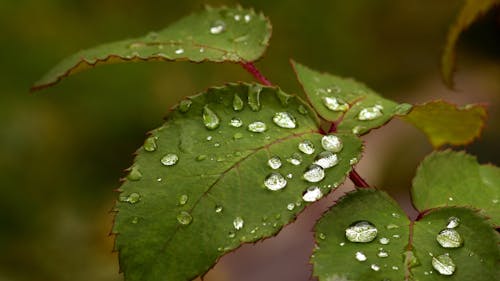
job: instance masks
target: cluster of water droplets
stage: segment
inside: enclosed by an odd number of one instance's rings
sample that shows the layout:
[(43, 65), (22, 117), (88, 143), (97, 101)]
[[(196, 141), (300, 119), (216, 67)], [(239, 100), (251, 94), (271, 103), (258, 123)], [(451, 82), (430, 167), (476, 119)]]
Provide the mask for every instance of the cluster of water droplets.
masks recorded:
[[(460, 219), (456, 217), (452, 216), (448, 220), (446, 227), (439, 232), (436, 237), (436, 240), (441, 247), (447, 249), (454, 249), (459, 248), (463, 246), (464, 241), (460, 234), (457, 230), (460, 224)], [(456, 266), (452, 258), (449, 253), (446, 253), (438, 256), (434, 256), (430, 253), (432, 257), (432, 266), (439, 274), (444, 275), (453, 275), (456, 269)]]

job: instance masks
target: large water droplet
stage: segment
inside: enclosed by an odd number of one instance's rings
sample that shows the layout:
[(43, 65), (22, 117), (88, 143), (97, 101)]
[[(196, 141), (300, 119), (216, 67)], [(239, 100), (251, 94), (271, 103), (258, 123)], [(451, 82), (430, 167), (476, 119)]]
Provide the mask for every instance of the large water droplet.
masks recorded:
[(336, 152), (340, 152), (342, 150), (343, 146), (342, 140), (338, 137), (334, 135), (326, 135), (322, 137), (321, 143), (324, 149), (328, 151), (336, 153)]
[(451, 258), (448, 254), (444, 254), (437, 257), (433, 257), (432, 260), (432, 265), (435, 270), (442, 275), (451, 275), (455, 272), (456, 266)]
[(440, 231), (436, 238), (437, 242), (444, 248), (457, 248), (462, 246), (463, 244), (463, 239), (459, 233), (454, 229), (442, 229), (444, 230)]
[(367, 259), (366, 255), (363, 253), (358, 251), (358, 252), (355, 253), (355, 256), (356, 260), (361, 261), (366, 261)]
[(383, 107), (380, 105), (374, 105), (376, 106), (364, 108), (360, 111), (358, 115), (358, 119), (362, 121), (367, 120), (373, 120), (378, 118), (382, 116), (384, 114), (382, 113)]
[(192, 104), (192, 101), (188, 99), (184, 100), (182, 100), (179, 105), (179, 111), (183, 113), (188, 112)]
[(131, 204), (135, 204), (135, 203), (139, 202), (141, 197), (140, 194), (133, 192), (135, 193), (131, 193), (127, 196), (120, 196), (119, 199), (122, 202), (126, 202)]
[(309, 155), (314, 153), (315, 152), (315, 148), (313, 144), (310, 140), (304, 140), (298, 144), (298, 149), (302, 152)]
[(247, 129), (252, 132), (259, 133), (265, 132), (267, 129), (267, 127), (265, 123), (260, 121), (250, 123), (247, 127)]
[(183, 225), (187, 225), (191, 223), (192, 221), (192, 217), (189, 213), (185, 211), (181, 211), (177, 216), (177, 219), (179, 223)]
[(188, 199), (188, 195), (184, 194), (180, 196), (179, 199), (179, 205), (185, 205), (187, 202), (189, 198)]
[(239, 216), (237, 217), (233, 220), (233, 225), (236, 230), (239, 230), (243, 228), (244, 224), (244, 220), (240, 217)]
[(296, 121), (295, 119), (290, 113), (286, 112), (278, 112), (274, 114), (273, 118), (273, 122), (277, 125), (282, 128), (287, 128), (291, 129), (296, 128)]
[(339, 160), (337, 155), (329, 151), (323, 151), (316, 156), (314, 161), (313, 163), (320, 166), (324, 169), (330, 168), (338, 164)]
[(161, 158), (161, 163), (165, 166), (170, 166), (175, 165), (178, 161), (179, 159), (177, 155), (175, 154), (170, 153), (168, 154), (167, 154)]
[(275, 191), (280, 190), (286, 187), (287, 183), (286, 179), (279, 173), (271, 173), (265, 178), (264, 185), (270, 190)]
[(142, 178), (142, 174), (139, 169), (140, 168), (136, 165), (132, 167), (127, 177), (127, 179), (133, 181), (137, 181), (141, 179)]
[(352, 242), (359, 243), (367, 243), (372, 241), (376, 238), (378, 231), (376, 227), (371, 223), (367, 221), (360, 221), (354, 223), (345, 230), (345, 234), (347, 239)]
[(212, 34), (217, 35), (222, 33), (226, 30), (226, 26), (225, 22), (221, 20), (217, 20), (212, 23), (209, 30), (210, 34)]
[(371, 264), (370, 268), (374, 271), (379, 271), (380, 270), (380, 266), (376, 264)]
[(243, 124), (242, 120), (238, 118), (232, 118), (230, 121), (229, 125), (233, 127), (238, 128), (242, 126)]
[(302, 162), (302, 156), (298, 153), (293, 153), (288, 159), (287, 157), (287, 162), (291, 163), (293, 165), (297, 166), (301, 164)]
[(244, 106), (244, 103), (242, 99), (240, 98), (238, 94), (235, 94), (233, 98), (233, 104), (232, 104), (234, 112), (235, 111), (239, 111), (243, 110)]
[(144, 150), (149, 151), (147, 152), (152, 152), (156, 151), (157, 147), (156, 138), (157, 137), (151, 136), (148, 138), (147, 138), (144, 144)]
[(273, 169), (278, 169), (280, 168), (282, 164), (281, 160), (279, 156), (272, 156), (268, 161), (268, 166), (272, 168)]
[(302, 197), (304, 201), (309, 202), (314, 202), (322, 198), (323, 197), (323, 193), (321, 191), (319, 187), (315, 186), (310, 186), (305, 192)]
[(322, 167), (318, 165), (314, 164), (311, 164), (304, 173), (303, 177), (306, 181), (314, 183), (323, 180), (325, 176), (325, 173)]
[(339, 112), (344, 112), (348, 110), (349, 108), (349, 104), (338, 98), (332, 97), (323, 97), (323, 103), (329, 110)]
[(259, 84), (255, 84), (248, 87), (248, 103), (252, 111), (259, 111), (261, 107), (260, 100), (260, 94), (262, 90), (262, 86), (258, 85)]
[(209, 105), (205, 105), (203, 109), (203, 114), (202, 116), (205, 127), (210, 130), (213, 130), (219, 127), (220, 123), (220, 120), (216, 113), (211, 110), (208, 106)]
[(452, 229), (458, 227), (460, 223), (460, 219), (456, 217), (453, 216), (448, 219), (448, 223), (446, 227), (450, 229)]

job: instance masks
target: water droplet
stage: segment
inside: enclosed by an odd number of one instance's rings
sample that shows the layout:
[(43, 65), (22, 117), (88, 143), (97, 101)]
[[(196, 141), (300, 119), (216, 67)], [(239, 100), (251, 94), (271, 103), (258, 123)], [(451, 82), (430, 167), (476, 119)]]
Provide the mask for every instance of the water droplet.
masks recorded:
[(204, 53), (205, 51), (205, 50), (202, 46), (199, 50), (200, 53)]
[(259, 133), (265, 132), (267, 129), (267, 127), (265, 123), (260, 121), (250, 123), (247, 127), (247, 129), (252, 132)]
[(320, 166), (324, 169), (330, 168), (338, 164), (339, 162), (337, 155), (329, 151), (323, 151), (316, 156), (314, 161), (313, 163)]
[(239, 139), (243, 138), (243, 134), (239, 132), (237, 134), (236, 132), (233, 136), (233, 139)]
[(292, 179), (293, 178), (293, 174), (290, 173), (285, 176), (289, 179)]
[(145, 148), (143, 149), (149, 152), (152, 152), (156, 151), (157, 147), (156, 138), (157, 137), (151, 136), (146, 139), (143, 147)]
[(168, 154), (167, 154), (161, 158), (161, 163), (165, 166), (170, 166), (175, 165), (178, 161), (179, 159), (177, 155), (175, 154), (170, 153)]
[(394, 224), (389, 224), (385, 227), (390, 230), (392, 229), (396, 229), (400, 227), (399, 226)]
[(215, 212), (220, 214), (221, 212), (222, 214), (223, 208), (223, 207), (219, 205), (216, 205), (215, 208)]
[(301, 164), (302, 162), (302, 156), (298, 153), (293, 153), (288, 159), (287, 157), (287, 162), (291, 163), (293, 165), (297, 166)]
[(179, 205), (184, 205), (186, 204), (188, 200), (188, 196), (185, 194), (184, 194), (180, 196), (179, 199)]
[(120, 196), (119, 199), (122, 202), (126, 202), (132, 204), (134, 204), (140, 201), (141, 197), (140, 194), (133, 192), (135, 193), (132, 193), (127, 196)]
[(183, 113), (188, 112), (192, 104), (192, 101), (188, 99), (184, 100), (182, 100), (179, 104), (179, 111)]
[(315, 149), (313, 143), (309, 140), (304, 140), (298, 144), (298, 149), (302, 152), (309, 155), (314, 153), (315, 151)]
[(349, 108), (349, 104), (338, 98), (332, 97), (323, 97), (323, 103), (329, 110), (339, 112), (344, 112), (348, 110)]
[(325, 176), (325, 173), (322, 167), (318, 165), (314, 164), (311, 164), (304, 173), (303, 177), (306, 181), (314, 183), (323, 180)]
[(181, 211), (177, 216), (177, 219), (179, 223), (183, 225), (187, 225), (191, 223), (192, 221), (192, 217), (189, 213), (185, 211)]
[(161, 182), (163, 179), (160, 177), (159, 176), (156, 180), (158, 181), (156, 182)]
[(272, 168), (273, 169), (278, 169), (280, 168), (282, 164), (281, 160), (279, 156), (272, 156), (268, 161), (268, 166)]
[(203, 113), (202, 116), (205, 127), (210, 130), (213, 130), (219, 127), (220, 124), (220, 120), (216, 113), (211, 110), (208, 106), (209, 105), (205, 105), (203, 109)]
[(450, 229), (452, 229), (458, 227), (460, 223), (460, 219), (456, 217), (453, 216), (448, 219), (448, 223), (446, 227)]
[(279, 173), (270, 173), (266, 178), (264, 182), (264, 185), (270, 190), (275, 191), (280, 190), (286, 187), (287, 183), (286, 179)]
[(232, 118), (230, 121), (230, 126), (237, 128), (241, 127), (243, 124), (242, 120), (238, 118)]
[(247, 23), (251, 21), (251, 15), (250, 14), (246, 14), (244, 17), (245, 22)]
[(366, 261), (367, 259), (366, 255), (363, 253), (358, 251), (358, 252), (355, 253), (355, 256), (356, 260), (361, 261)]
[(389, 256), (389, 253), (381, 248), (377, 254), (378, 257), (385, 258)]
[(356, 135), (358, 135), (365, 132), (366, 128), (367, 127), (356, 125), (358, 126), (353, 127), (352, 129), (352, 133)]
[(223, 33), (226, 29), (226, 25), (224, 21), (218, 20), (212, 23), (209, 30), (210, 33), (216, 35)]
[(287, 205), (287, 209), (291, 211), (295, 208), (295, 204), (294, 203), (290, 203)]
[(373, 120), (378, 118), (382, 116), (383, 115), (382, 111), (383, 107), (380, 105), (374, 105), (376, 106), (364, 108), (360, 111), (358, 115), (358, 119), (362, 121), (369, 120)]
[(449, 197), (448, 199), (449, 201), (453, 201), (454, 200), (453, 197)]
[(323, 197), (323, 193), (321, 191), (319, 187), (315, 186), (311, 186), (305, 191), (302, 197), (304, 201), (309, 202), (314, 202), (322, 198)]
[(242, 43), (242, 42), (246, 43), (247, 42), (244, 42), (248, 40), (249, 36), (247, 33), (246, 35), (244, 35), (237, 37), (233, 39), (233, 42), (238, 43)]
[(399, 270), (399, 267), (397, 266), (392, 266), (391, 268), (394, 270)]
[(440, 231), (436, 238), (437, 242), (444, 248), (457, 248), (462, 246), (463, 244), (463, 239), (459, 233), (454, 229), (442, 229), (444, 230)]
[(137, 181), (141, 179), (142, 177), (142, 173), (140, 171), (138, 166), (136, 165), (132, 167), (127, 177), (128, 180), (133, 181)]
[(370, 268), (374, 271), (379, 271), (380, 270), (380, 266), (376, 264), (371, 264)]
[(358, 160), (355, 156), (353, 159), (352, 157), (349, 161), (349, 163), (351, 166), (357, 164), (358, 162)]
[(184, 49), (180, 48), (175, 50), (175, 54), (178, 54), (179, 55), (184, 53)]
[(236, 217), (233, 221), (233, 225), (236, 230), (239, 230), (243, 228), (244, 224), (244, 220), (240, 217)]
[(336, 152), (340, 152), (342, 150), (343, 146), (342, 140), (338, 137), (334, 135), (326, 135), (322, 137), (321, 143), (323, 148), (328, 151), (336, 153)]
[(359, 243), (367, 243), (372, 241), (376, 238), (378, 231), (376, 227), (371, 223), (367, 221), (360, 221), (354, 223), (345, 230), (345, 234), (347, 239), (352, 242)]
[(133, 217), (131, 221), (133, 224), (137, 224), (139, 222), (139, 218), (137, 217)]
[(210, 141), (214, 138), (213, 137), (209, 135), (209, 136), (206, 137), (207, 142), (208, 141)]
[(244, 103), (242, 99), (240, 98), (238, 94), (235, 94), (233, 98), (233, 104), (232, 104), (234, 112), (235, 111), (239, 111), (243, 110), (244, 106)]
[(199, 155), (196, 157), (197, 162), (198, 161), (202, 161), (206, 159), (207, 157), (207, 155), (203, 154)]
[(454, 272), (456, 268), (456, 266), (450, 256), (446, 254), (444, 254), (437, 257), (433, 257), (432, 260), (432, 265), (434, 269), (438, 271), (441, 275), (453, 275)]
[(386, 245), (390, 243), (390, 239), (385, 237), (383, 237), (379, 239), (380, 244)]
[(392, 213), (392, 215), (391, 213), (392, 217), (396, 218), (400, 218), (400, 214), (396, 213)]
[(411, 104), (403, 103), (401, 104), (399, 104), (395, 107), (394, 112), (397, 115), (404, 115), (408, 113), (412, 108), (412, 106)]
[(297, 109), (300, 114), (305, 115), (309, 112), (308, 111), (304, 105), (299, 105), (298, 109)]
[(325, 240), (326, 239), (326, 235), (323, 233), (319, 233), (318, 236), (321, 240)]
[(236, 234), (234, 232), (230, 231), (228, 234), (229, 239), (230, 238), (234, 238)]
[(400, 237), (400, 235), (399, 234), (395, 234), (391, 236), (394, 238), (399, 239)]
[(142, 42), (134, 42), (128, 45), (129, 50), (130, 49), (138, 49), (143, 47), (146, 45)]
[(273, 122), (278, 126), (282, 128), (287, 128), (291, 129), (296, 128), (296, 121), (295, 119), (290, 113), (286, 112), (278, 112), (274, 114), (273, 118)]
[(345, 244), (345, 242), (342, 242), (338, 244), (341, 246), (342, 248)]
[(234, 18), (235, 21), (240, 21), (241, 19), (241, 15), (237, 14), (235, 14), (233, 18)]
[(262, 90), (262, 86), (258, 85), (259, 84), (255, 84), (248, 87), (248, 103), (252, 111), (259, 111), (261, 107), (260, 100), (260, 94)]

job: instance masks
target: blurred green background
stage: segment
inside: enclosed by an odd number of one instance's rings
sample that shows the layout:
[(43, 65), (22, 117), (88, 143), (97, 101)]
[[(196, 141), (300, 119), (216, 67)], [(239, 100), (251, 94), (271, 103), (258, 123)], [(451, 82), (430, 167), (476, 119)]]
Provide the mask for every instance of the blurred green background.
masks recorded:
[[(113, 190), (119, 186), (119, 179), (133, 159), (132, 153), (143, 143), (145, 132), (160, 125), (168, 109), (182, 96), (195, 94), (210, 86), (238, 80), (252, 81), (251, 77), (236, 64), (144, 63), (110, 65), (84, 72), (66, 80), (56, 87), (32, 94), (27, 92), (32, 83), (65, 56), (100, 43), (138, 36), (161, 28), (205, 4), (217, 5), (237, 3), (232, 1), (43, 0), (0, 0), (0, 59), (1, 63), (0, 90), (0, 281), (43, 280), (120, 280), (116, 255), (111, 253), (113, 239), (108, 235), (112, 224)], [(447, 31), (463, 1), (397, 0), (305, 1), (239, 1), (244, 6), (263, 11), (273, 22), (273, 37), (267, 53), (258, 65), (269, 79), (289, 93), (301, 93), (289, 64), (290, 58), (319, 70), (357, 78), (389, 98), (407, 102), (422, 102), (441, 97), (458, 104), (485, 102), (490, 106), (490, 119), (482, 138), (467, 149), (483, 162), (499, 163), (500, 43), (499, 12), (492, 12), (466, 32), (460, 41), (457, 83), (458, 92), (451, 92), (441, 83), (438, 70), (440, 53)], [(389, 191), (410, 211), (408, 189), (417, 164), (431, 149), (424, 136), (415, 129), (397, 121), (366, 136), (367, 149), (357, 170), (371, 183)], [(308, 280), (307, 257), (313, 242), (308, 238), (302, 250), (286, 256), (302, 255), (296, 269), (290, 270), (291, 262), (270, 259), (268, 268), (238, 271), (246, 277), (235, 278), (238, 266), (230, 263), (213, 280)], [(272, 272), (300, 270), (289, 278)]]

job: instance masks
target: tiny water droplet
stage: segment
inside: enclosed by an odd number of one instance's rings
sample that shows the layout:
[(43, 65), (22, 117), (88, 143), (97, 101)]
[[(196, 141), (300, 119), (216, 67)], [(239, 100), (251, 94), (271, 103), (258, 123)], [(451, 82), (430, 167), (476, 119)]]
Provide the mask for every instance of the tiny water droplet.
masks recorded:
[(259, 84), (255, 84), (248, 87), (248, 103), (252, 111), (259, 111), (261, 107), (260, 100), (260, 94), (262, 90), (262, 86), (258, 85)]
[(210, 141), (214, 138), (213, 137), (209, 135), (209, 136), (206, 137), (207, 142), (208, 141)]
[(179, 103), (179, 107), (178, 107), (180, 112), (184, 113), (188, 112), (192, 104), (192, 101), (188, 99), (184, 100), (183, 100)]
[(362, 133), (366, 130), (366, 127), (357, 125), (358, 126), (353, 127), (352, 129), (352, 133), (356, 135), (358, 135)]
[(143, 47), (146, 45), (142, 42), (134, 42), (128, 45), (129, 50), (130, 49), (138, 49)]
[(295, 118), (290, 113), (286, 112), (278, 112), (274, 114), (273, 118), (273, 122), (278, 126), (282, 128), (287, 128), (291, 129), (296, 128), (297, 125), (296, 122)]
[(242, 120), (238, 118), (232, 118), (230, 121), (230, 126), (237, 128), (241, 127), (243, 124)]
[(215, 212), (220, 214), (221, 212), (222, 214), (223, 208), (223, 207), (219, 205), (216, 205), (215, 208)]
[(244, 220), (240, 217), (239, 216), (237, 217), (233, 220), (233, 225), (236, 230), (239, 230), (243, 228), (244, 224)]
[(314, 153), (315, 152), (315, 148), (313, 144), (310, 140), (304, 140), (298, 144), (298, 149), (302, 152), (309, 155)]
[(226, 30), (226, 26), (225, 22), (221, 20), (217, 20), (212, 23), (209, 30), (210, 34), (217, 35), (222, 33)]
[(270, 190), (275, 191), (280, 190), (286, 187), (287, 183), (286, 179), (279, 173), (274, 173), (274, 172), (270, 174), (265, 178), (264, 185)]
[(373, 120), (383, 116), (382, 109), (383, 111), (383, 107), (380, 105), (376, 105), (372, 107), (363, 108), (359, 113), (358, 116), (358, 120), (364, 121), (367, 120)]
[(390, 239), (385, 237), (383, 237), (379, 239), (380, 244), (386, 245), (390, 243)]
[(342, 242), (338, 244), (341, 246), (342, 248), (345, 244), (345, 242)]
[(294, 210), (295, 206), (295, 204), (294, 203), (290, 203), (287, 205), (287, 209), (291, 211)]
[(385, 227), (390, 230), (392, 229), (396, 229), (400, 227), (399, 226), (394, 224), (389, 224)]
[(245, 22), (247, 23), (251, 21), (251, 15), (250, 14), (246, 14), (244, 17)]
[(400, 214), (396, 213), (392, 213), (392, 215), (391, 213), (392, 217), (396, 218), (400, 218)]
[(432, 265), (435, 270), (442, 275), (451, 275), (455, 272), (456, 266), (453, 261), (451, 257), (448, 256), (450, 255), (444, 254), (437, 257), (433, 257), (432, 260)]
[(329, 110), (337, 112), (344, 112), (348, 110), (349, 108), (349, 104), (342, 100), (338, 98), (332, 97), (323, 97), (323, 103)]
[(127, 177), (128, 180), (133, 181), (137, 181), (141, 179), (142, 177), (142, 173), (140, 171), (138, 166), (136, 165), (132, 167)]
[(322, 137), (321, 143), (323, 148), (328, 151), (336, 153), (336, 152), (340, 152), (342, 150), (343, 146), (342, 140), (338, 137), (334, 135), (326, 135)]
[(243, 138), (243, 134), (239, 132), (237, 134), (236, 132), (233, 136), (233, 140), (234, 138), (235, 140)]
[(454, 200), (453, 197), (449, 197), (448, 199), (449, 201), (453, 201)]
[(163, 179), (160, 177), (159, 176), (156, 180), (158, 181), (156, 182), (161, 182)]
[(298, 109), (297, 109), (300, 114), (305, 115), (309, 112), (308, 111), (304, 105), (299, 105)]
[(399, 239), (400, 237), (400, 235), (399, 234), (395, 234), (391, 236), (394, 238)]
[(149, 151), (147, 152), (152, 152), (156, 151), (157, 147), (156, 138), (157, 137), (151, 136), (147, 138), (144, 144), (144, 150)]
[(228, 234), (229, 239), (230, 238), (234, 238), (236, 234), (234, 232), (230, 231)]
[(398, 104), (394, 110), (395, 114), (400, 115), (404, 115), (408, 113), (412, 108), (412, 106), (411, 104), (403, 103), (402, 104)]
[(232, 104), (234, 112), (235, 111), (239, 111), (243, 110), (244, 106), (244, 102), (243, 101), (239, 96), (238, 94), (234, 94), (233, 100), (233, 104)]
[(206, 159), (207, 157), (207, 155), (203, 154), (199, 155), (196, 157), (197, 162), (198, 161), (202, 161)]
[(137, 224), (139, 222), (139, 218), (137, 217), (133, 217), (131, 222), (134, 224)]
[(330, 168), (338, 164), (339, 160), (337, 155), (329, 151), (323, 151), (318, 154), (315, 158), (313, 163), (320, 166), (324, 169)]
[(354, 223), (345, 230), (345, 235), (348, 240), (352, 242), (359, 243), (367, 243), (372, 241), (376, 238), (378, 231), (376, 227), (371, 223), (367, 221), (359, 221)]
[(460, 223), (460, 219), (456, 217), (453, 216), (448, 219), (448, 223), (446, 227), (450, 229), (452, 229), (458, 227)]
[(450, 228), (452, 229), (447, 228), (440, 231), (438, 235), (436, 237), (437, 242), (444, 248), (457, 248), (462, 246), (463, 244), (463, 239), (459, 233), (454, 229)]
[(183, 225), (187, 225), (191, 223), (192, 221), (192, 217), (189, 213), (185, 211), (181, 211), (177, 216), (177, 219), (179, 223)]
[(325, 175), (324, 169), (320, 166), (315, 164), (313, 164), (309, 166), (305, 172), (304, 171), (303, 178), (307, 181), (313, 183), (318, 182), (324, 179)]
[(326, 239), (326, 235), (323, 233), (319, 233), (318, 236), (321, 240), (325, 240)]
[(188, 199), (188, 195), (184, 194), (180, 196), (179, 199), (179, 205), (185, 205), (187, 203)]
[(249, 35), (247, 34), (245, 35), (239, 36), (233, 39), (233, 42), (237, 43), (241, 43), (247, 41), (249, 37)]
[(397, 266), (392, 266), (391, 268), (394, 270), (399, 270), (399, 267)]
[(179, 55), (184, 53), (184, 49), (180, 48), (175, 50), (175, 54), (178, 54)]
[(275, 155), (276, 156), (272, 156), (268, 161), (268, 166), (272, 168), (273, 169), (279, 169), (281, 167), (282, 163), (280, 157)]
[(293, 178), (293, 174), (290, 173), (285, 176), (289, 179), (292, 179)]
[(297, 166), (301, 164), (302, 162), (302, 156), (298, 153), (293, 153), (288, 159), (287, 157), (287, 162), (291, 163), (293, 165)]
[(233, 18), (234, 18), (235, 21), (240, 21), (241, 19), (241, 15), (237, 14), (235, 14)]
[(370, 268), (374, 271), (379, 271), (380, 270), (380, 266), (376, 264), (371, 264)]
[(202, 116), (205, 127), (210, 130), (213, 130), (219, 127), (220, 124), (220, 120), (216, 113), (211, 110), (208, 106), (209, 105), (205, 105), (203, 109), (203, 113)]
[(382, 249), (379, 249), (379, 252), (377, 254), (378, 257), (385, 258), (389, 256), (389, 253), (386, 251)]
[(135, 193), (132, 193), (127, 196), (120, 196), (119, 199), (122, 202), (126, 202), (132, 204), (134, 204), (140, 201), (141, 197), (140, 194), (133, 192)]
[(355, 256), (356, 260), (361, 261), (366, 261), (367, 259), (366, 255), (363, 253), (358, 251), (358, 252), (355, 253)]
[(349, 161), (349, 163), (351, 166), (357, 164), (358, 162), (358, 160), (355, 156), (353, 159), (352, 157)]
[(179, 159), (177, 155), (175, 154), (170, 153), (165, 155), (161, 158), (161, 163), (165, 166), (171, 166), (175, 165), (178, 161)]
[(257, 133), (261, 133), (266, 131), (267, 129), (267, 127), (265, 123), (260, 121), (250, 123), (247, 127), (248, 131), (254, 132)]
[(309, 202), (314, 202), (322, 198), (323, 197), (323, 193), (321, 191), (319, 187), (315, 186), (311, 186), (305, 191), (302, 197), (304, 201)]

